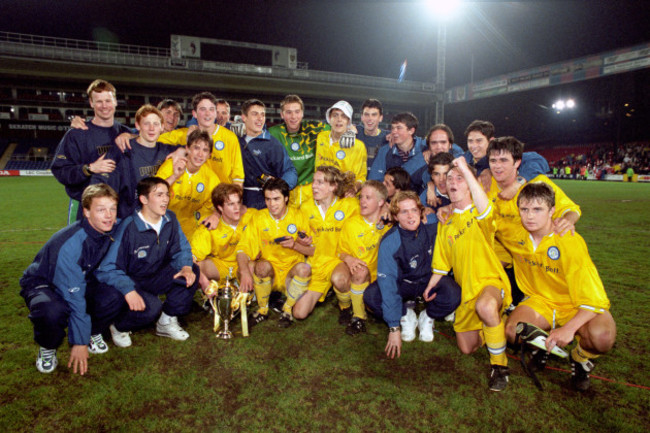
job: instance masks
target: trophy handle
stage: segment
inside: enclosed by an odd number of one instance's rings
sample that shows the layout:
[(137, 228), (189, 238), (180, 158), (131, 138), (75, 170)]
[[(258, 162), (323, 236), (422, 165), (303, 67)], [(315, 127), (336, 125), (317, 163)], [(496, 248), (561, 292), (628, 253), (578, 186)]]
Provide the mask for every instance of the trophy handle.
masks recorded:
[(210, 304), (213, 309), (214, 313), (214, 317), (213, 332), (217, 332), (220, 326), (220, 316), (217, 307), (215, 303), (216, 296), (211, 298), (210, 299)]
[(240, 299), (240, 310), (242, 329), (242, 333), (243, 337), (248, 337), (249, 335), (247, 315), (247, 302), (249, 295), (248, 293), (243, 293)]

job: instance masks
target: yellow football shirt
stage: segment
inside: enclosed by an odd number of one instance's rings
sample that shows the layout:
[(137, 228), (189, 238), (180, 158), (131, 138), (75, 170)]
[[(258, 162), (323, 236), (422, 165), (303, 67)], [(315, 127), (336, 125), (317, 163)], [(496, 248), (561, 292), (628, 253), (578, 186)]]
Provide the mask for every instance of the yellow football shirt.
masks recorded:
[(197, 228), (190, 240), (193, 254), (197, 261), (202, 261), (209, 257), (217, 260), (223, 263), (225, 269), (231, 267), (237, 270), (236, 253), (236, 248), (239, 241), (250, 220), (257, 211), (252, 208), (248, 208), (241, 218), (237, 226), (229, 226), (222, 219), (214, 230), (209, 230), (205, 226), (201, 225)]
[(377, 224), (368, 222), (364, 217), (359, 214), (352, 217), (346, 221), (342, 228), (337, 249), (337, 254), (344, 253), (359, 259), (366, 263), (371, 276), (370, 281), (376, 280), (377, 273), (378, 248), (382, 237), (389, 229), (391, 225), (384, 225), (381, 221)]
[(517, 284), (525, 295), (541, 297), (554, 309), (563, 310), (579, 308), (601, 313), (609, 309), (610, 303), (597, 270), (591, 259), (584, 239), (578, 234), (568, 233), (561, 237), (553, 233), (545, 236), (539, 245), (535, 246), (531, 236), (521, 225), (513, 236), (504, 240), (506, 248), (512, 253)]
[(307, 260), (313, 267), (317, 265), (319, 261), (328, 261), (337, 257), (337, 247), (342, 228), (345, 222), (359, 212), (359, 201), (355, 198), (336, 198), (323, 215), (320, 208), (313, 199), (301, 205), (300, 210), (307, 221), (314, 235), (313, 237), (315, 250), (314, 255)]
[[(176, 214), (182, 229), (188, 239), (191, 238), (200, 221), (210, 215), (213, 211), (211, 196), (213, 190), (220, 182), (218, 177), (204, 163), (196, 173), (191, 174), (186, 170), (170, 187), (171, 195), (168, 208)], [(166, 179), (173, 174), (173, 163), (171, 159), (167, 159), (161, 166), (155, 176)]]
[(504, 290), (504, 305), (509, 305), (511, 301), (511, 287), (507, 276), (496, 254), (492, 248), (490, 242), (495, 230), (495, 223), (492, 214), (492, 206), (489, 206), (481, 215), (473, 205), (463, 210), (455, 209), (445, 225), (439, 222), (432, 265), (433, 272), (437, 274), (446, 275), (453, 269), (455, 281), (461, 286), (461, 305), (476, 298), (486, 286), (491, 285)]
[(351, 171), (355, 176), (356, 182), (365, 182), (367, 175), (367, 153), (365, 145), (362, 141), (355, 139), (355, 143), (353, 147), (345, 149), (341, 148), (338, 142), (330, 143), (330, 137), (331, 131), (324, 131), (319, 133), (317, 138), (315, 167), (323, 165), (331, 165), (336, 167), (342, 172)]
[(297, 237), (299, 230), (311, 236), (311, 230), (307, 221), (299, 210), (293, 207), (288, 207), (284, 216), (277, 220), (272, 217), (267, 209), (259, 210), (250, 220), (248, 226), (244, 232), (236, 249), (237, 253), (244, 253), (253, 261), (259, 256), (271, 263), (275, 269), (288, 270), (297, 263), (306, 261), (304, 255), (292, 249), (285, 248), (275, 242), (275, 239), (286, 236)]
[[(244, 169), (238, 137), (233, 132), (222, 126), (216, 124), (216, 128), (212, 136), (213, 142), (213, 146), (209, 161), (206, 163), (219, 178), (220, 182), (229, 183), (239, 182), (243, 184), (244, 178)], [(179, 128), (163, 134), (157, 140), (163, 143), (175, 145), (186, 145), (188, 128)]]

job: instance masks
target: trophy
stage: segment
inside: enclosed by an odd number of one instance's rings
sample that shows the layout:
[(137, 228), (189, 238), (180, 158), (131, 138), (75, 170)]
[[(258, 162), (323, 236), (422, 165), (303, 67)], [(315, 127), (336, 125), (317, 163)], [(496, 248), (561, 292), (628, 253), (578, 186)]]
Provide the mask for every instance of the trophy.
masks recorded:
[[(227, 340), (234, 338), (229, 328), (231, 320), (239, 313), (241, 317), (242, 329), (242, 333), (244, 337), (248, 337), (247, 306), (251, 301), (248, 293), (243, 293), (239, 291), (239, 284), (232, 276), (233, 267), (231, 267), (224, 286), (220, 289), (216, 281), (211, 280), (210, 285), (205, 291), (205, 295), (216, 295), (208, 299), (214, 312), (214, 325), (213, 330), (217, 333), (216, 338)], [(223, 320), (223, 329), (218, 332), (220, 325)]]

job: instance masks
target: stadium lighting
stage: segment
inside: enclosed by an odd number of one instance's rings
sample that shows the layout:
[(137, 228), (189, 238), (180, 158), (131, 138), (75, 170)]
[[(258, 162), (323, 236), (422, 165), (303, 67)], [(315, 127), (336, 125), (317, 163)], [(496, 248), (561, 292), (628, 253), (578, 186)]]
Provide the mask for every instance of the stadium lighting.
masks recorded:
[(460, 8), (461, 0), (426, 0), (426, 4), (429, 10), (434, 14), (437, 19), (441, 21), (445, 21), (451, 19), (456, 13)]
[(571, 110), (575, 108), (576, 104), (574, 99), (570, 99), (564, 100), (560, 99), (553, 104), (552, 107), (556, 112), (558, 114), (567, 109)]

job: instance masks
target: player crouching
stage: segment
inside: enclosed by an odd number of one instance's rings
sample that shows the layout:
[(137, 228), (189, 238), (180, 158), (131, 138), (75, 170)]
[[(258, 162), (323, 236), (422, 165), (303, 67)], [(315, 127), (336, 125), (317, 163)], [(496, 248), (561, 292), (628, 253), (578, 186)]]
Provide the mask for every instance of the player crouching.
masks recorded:
[(453, 213), (445, 224), (439, 224), (432, 265), (434, 273), (424, 293), (424, 300), (429, 301), (435, 298), (438, 282), (453, 269), (455, 281), (461, 286), (461, 304), (456, 310), (454, 328), (457, 338), (457, 344), (462, 353), (471, 354), (485, 343), (489, 353), (491, 368), (489, 388), (494, 391), (504, 390), (508, 383), (509, 371), (507, 366), (505, 329), (501, 317), (502, 308), (511, 304), (511, 288), (506, 274), (492, 246), (496, 228), (491, 204), (464, 158), (460, 157), (452, 161), (453, 167), (447, 174), (447, 191), (453, 207)]
[(611, 349), (616, 339), (616, 325), (609, 311), (610, 303), (596, 268), (589, 255), (584, 239), (577, 233), (560, 236), (554, 233), (553, 215), (555, 208), (555, 195), (553, 189), (545, 183), (527, 184), (518, 195), (517, 202), (523, 227), (506, 240), (507, 247), (512, 253), (517, 283), (526, 296), (509, 317), (505, 327), (509, 342), (515, 342), (517, 323), (526, 322), (550, 332), (546, 340), (547, 352), (539, 351), (534, 355), (532, 367), (542, 369), (545, 365), (545, 357), (556, 346), (564, 347), (572, 342), (575, 336), (578, 342), (571, 352), (572, 383), (577, 390), (584, 391), (589, 388), (589, 373), (594, 367), (593, 360)]

